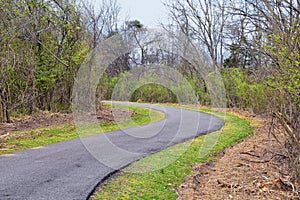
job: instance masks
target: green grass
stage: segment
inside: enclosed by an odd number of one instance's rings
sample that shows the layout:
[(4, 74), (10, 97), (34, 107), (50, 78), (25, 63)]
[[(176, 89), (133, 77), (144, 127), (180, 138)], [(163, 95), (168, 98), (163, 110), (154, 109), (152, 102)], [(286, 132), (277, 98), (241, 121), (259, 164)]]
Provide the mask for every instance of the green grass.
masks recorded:
[[(74, 125), (67, 124), (65, 125), (55, 126), (47, 128), (42, 128), (30, 131), (14, 132), (4, 136), (0, 137), (0, 155), (3, 154), (10, 153), (31, 148), (39, 147), (67, 140), (74, 139), (80, 137)], [(112, 123), (106, 122), (100, 123), (88, 124), (85, 128), (80, 131), (80, 136), (96, 134), (102, 132), (106, 132), (136, 125), (140, 125), (147, 124), (151, 122), (156, 121), (163, 119), (166, 116), (161, 112), (141, 107), (128, 106), (127, 109), (134, 111), (134, 113), (132, 117), (121, 122), (117, 123)], [(119, 107), (126, 107), (124, 106), (113, 105)]]
[[(191, 141), (176, 145), (160, 152), (144, 158), (124, 169), (121, 175), (112, 180), (98, 190), (95, 195), (90, 198), (93, 199), (118, 199), (122, 200), (131, 199), (176, 199), (177, 196), (174, 188), (180, 185), (185, 177), (192, 173), (192, 166), (197, 162), (204, 162), (210, 160), (216, 159), (213, 154), (223, 149), (240, 141), (252, 133), (253, 131), (249, 121), (232, 114), (219, 113), (213, 113), (225, 119), (226, 123), (222, 131), (218, 131), (205, 136), (198, 137)], [(208, 148), (211, 144), (215, 144), (212, 149)], [(210, 150), (209, 154), (205, 154), (205, 150)], [(206, 113), (211, 111), (206, 109)], [(214, 139), (218, 139), (216, 143)]]

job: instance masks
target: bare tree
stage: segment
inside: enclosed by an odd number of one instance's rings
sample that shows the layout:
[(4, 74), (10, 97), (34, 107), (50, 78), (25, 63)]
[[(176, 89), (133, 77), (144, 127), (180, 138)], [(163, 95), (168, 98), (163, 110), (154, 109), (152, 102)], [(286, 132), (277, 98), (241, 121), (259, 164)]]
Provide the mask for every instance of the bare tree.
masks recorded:
[(87, 30), (88, 31), (91, 38), (91, 48), (94, 49), (98, 44), (98, 43), (106, 37), (108, 37), (112, 35), (116, 32), (118, 31), (118, 18), (120, 11), (120, 7), (117, 2), (116, 0), (103, 0), (99, 9), (97, 10), (94, 3), (87, 1), (83, 3), (84, 12), (86, 13), (85, 16), (85, 22)]
[(300, 162), (299, 158), (300, 146), (300, 136), (299, 132), (300, 126), (300, 96), (299, 92), (300, 88), (299, 82), (300, 78), (300, 70), (299, 66), (300, 60), (300, 2), (296, 0), (284, 0), (280, 1), (276, 0), (244, 0), (244, 6), (235, 7), (235, 14), (244, 18), (249, 24), (245, 27), (248, 37), (253, 35), (258, 36), (258, 40), (252, 40), (252, 45), (249, 47), (255, 47), (257, 51), (264, 57), (268, 72), (268, 84), (271, 90), (275, 90), (275, 95), (270, 98), (270, 112), (273, 118), (273, 135), (277, 140), (278, 128), (279, 126), (283, 127), (284, 133), (286, 136), (286, 141), (278, 141), (286, 151), (286, 155), (288, 156), (290, 165), (293, 170), (293, 180), (298, 189), (300, 184)]
[(218, 68), (222, 67), (223, 63), (224, 54), (223, 50), (224, 44), (224, 30), (228, 17), (226, 13), (225, 4), (226, 6), (226, 0), (222, 1), (212, 0), (199, 0), (195, 1), (187, 0), (177, 0), (173, 1), (169, 1), (164, 3), (170, 10), (171, 17), (176, 25), (189, 37), (200, 42), (200, 44), (205, 46), (212, 60), (215, 67)]

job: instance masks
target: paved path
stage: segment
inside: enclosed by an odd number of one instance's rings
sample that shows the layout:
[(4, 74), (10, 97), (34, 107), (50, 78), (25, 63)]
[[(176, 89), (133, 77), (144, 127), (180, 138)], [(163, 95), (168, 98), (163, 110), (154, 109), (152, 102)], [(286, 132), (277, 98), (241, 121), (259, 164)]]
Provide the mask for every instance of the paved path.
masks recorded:
[(11, 199), (34, 200), (46, 199), (44, 200), (62, 200), (87, 199), (97, 184), (110, 174), (134, 161), (139, 159), (149, 154), (156, 152), (173, 145), (194, 138), (195, 134), (199, 135), (218, 130), (224, 125), (224, 122), (220, 119), (204, 113), (169, 107), (156, 106), (144, 104), (138, 104), (138, 106), (150, 107), (157, 110), (163, 111), (167, 116), (164, 120), (143, 126), (129, 128), (124, 130), (114, 131), (89, 137), (62, 142), (35, 149), (31, 149), (7, 155), (0, 156), (0, 200)]

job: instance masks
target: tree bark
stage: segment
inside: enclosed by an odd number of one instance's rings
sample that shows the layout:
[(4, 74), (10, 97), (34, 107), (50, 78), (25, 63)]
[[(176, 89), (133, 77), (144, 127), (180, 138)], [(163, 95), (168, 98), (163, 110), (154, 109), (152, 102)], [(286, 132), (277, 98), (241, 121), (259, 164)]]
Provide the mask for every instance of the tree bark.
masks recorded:
[(11, 123), (10, 115), (6, 100), (6, 96), (4, 91), (3, 91), (1, 87), (0, 88), (1, 104), (2, 109), (1, 112), (2, 117), (3, 115), (3, 120), (7, 122), (7, 123)]

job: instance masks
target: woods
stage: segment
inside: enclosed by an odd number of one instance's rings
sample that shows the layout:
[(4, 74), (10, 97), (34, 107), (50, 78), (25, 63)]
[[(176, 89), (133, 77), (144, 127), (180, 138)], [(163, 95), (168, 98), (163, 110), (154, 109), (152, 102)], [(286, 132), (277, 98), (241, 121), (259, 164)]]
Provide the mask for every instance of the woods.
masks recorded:
[[(160, 49), (153, 49), (151, 45), (155, 42), (159, 42), (159, 36), (147, 34), (147, 27), (137, 20), (120, 21), (119, 17), (121, 9), (117, 0), (104, 0), (97, 6), (89, 1), (69, 0), (0, 0), (0, 47), (0, 122), (11, 122), (11, 116), (15, 117), (32, 114), (37, 111), (44, 110), (55, 112), (69, 112), (72, 100), (72, 90), (77, 71), (82, 63), (90, 52), (97, 47), (100, 42), (116, 34), (128, 31), (132, 32), (132, 39), (138, 44), (139, 48), (124, 55), (111, 64), (100, 81), (97, 97), (101, 99), (110, 99), (117, 82), (131, 69), (137, 66), (147, 67), (152, 64), (164, 64), (172, 67), (185, 76), (195, 91), (200, 105), (211, 105), (211, 99), (204, 79), (199, 68), (178, 55), (175, 50), (167, 52)], [(285, 149), (284, 155), (288, 158), (290, 165), (293, 170), (291, 181), (299, 188), (300, 184), (300, 161), (299, 157), (300, 145), (300, 2), (296, 0), (175, 0), (164, 0), (165, 8), (170, 18), (170, 23), (162, 24), (162, 28), (172, 33), (182, 33), (192, 42), (202, 47), (209, 57), (214, 69), (210, 74), (221, 73), (226, 92), (226, 106), (247, 110), (254, 114), (263, 114), (271, 117), (273, 127), (270, 132), (276, 139), (278, 134), (285, 134), (287, 141), (278, 141)], [(149, 84), (140, 88), (133, 93), (130, 100), (134, 101), (163, 102), (179, 102), (175, 94), (166, 88), (156, 84)]]
[(118, 7), (115, 1), (103, 1), (99, 12), (95, 10), (94, 6), (88, 2), (81, 2), (74, 0), (59, 0), (51, 1), (43, 0), (39, 1), (33, 0), (19, 1), (13, 2), (5, 0), (1, 0), (0, 45), (1, 45), (0, 56), (0, 86), (1, 100), (0, 121), (10, 122), (10, 115), (27, 114), (31, 114), (38, 110), (61, 111), (69, 110), (74, 79), (77, 71), (89, 51), (95, 47), (102, 39), (112, 34), (117, 26)]
[[(225, 1), (200, 1), (179, 0), (175, 1), (170, 1), (166, 3), (170, 10), (176, 25), (180, 27), (185, 33), (205, 47), (214, 62), (220, 67), (227, 93), (227, 103), (229, 107), (235, 107), (249, 110), (254, 113), (262, 113), (270, 115), (273, 119), (273, 127), (271, 131), (272, 135), (277, 139), (279, 134), (285, 134), (287, 141), (277, 141), (286, 149), (285, 156), (289, 158), (290, 166), (293, 170), (293, 180), (296, 186), (300, 184), (300, 163), (299, 159), (300, 143), (300, 136), (299, 132), (300, 128), (300, 91), (299, 40), (300, 34), (299, 30), (300, 18), (300, 2), (293, 0), (264, 0), (260, 1), (252, 0), (237, 1), (233, 0)], [(223, 52), (229, 53), (226, 59)]]

